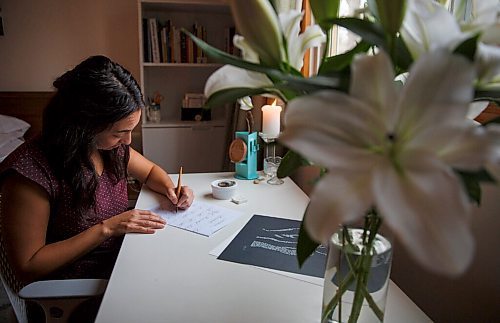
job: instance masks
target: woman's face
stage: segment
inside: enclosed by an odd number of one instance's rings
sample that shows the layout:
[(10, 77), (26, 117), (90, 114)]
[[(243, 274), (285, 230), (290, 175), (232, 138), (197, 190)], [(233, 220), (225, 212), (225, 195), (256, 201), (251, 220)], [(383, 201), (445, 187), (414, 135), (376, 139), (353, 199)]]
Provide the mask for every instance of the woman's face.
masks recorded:
[(116, 122), (109, 128), (96, 135), (96, 141), (97, 149), (104, 150), (111, 150), (118, 147), (123, 144), (130, 145), (131, 141), (131, 134), (132, 130), (136, 127), (140, 120), (141, 116), (141, 108), (128, 116)]

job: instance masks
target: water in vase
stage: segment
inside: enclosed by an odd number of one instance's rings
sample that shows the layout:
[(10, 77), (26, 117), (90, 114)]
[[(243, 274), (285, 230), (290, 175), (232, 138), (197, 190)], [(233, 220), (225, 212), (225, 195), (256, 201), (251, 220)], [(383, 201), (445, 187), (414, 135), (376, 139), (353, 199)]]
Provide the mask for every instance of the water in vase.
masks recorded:
[[(391, 263), (392, 253), (391, 243), (381, 235), (377, 235), (374, 242), (370, 273), (368, 276), (367, 288), (369, 293), (379, 309), (383, 312), (385, 308)], [(349, 273), (349, 266), (346, 256), (340, 247), (342, 245), (338, 234), (334, 234), (330, 242), (326, 273), (325, 274), (323, 300), (323, 315), (324, 317), (329, 304), (337, 292), (338, 287)], [(347, 322), (351, 313), (356, 283), (352, 282), (347, 288), (341, 298), (341, 300), (330, 314), (322, 321), (330, 323)], [(380, 322), (368, 303), (365, 298), (357, 322), (364, 323)], [(359, 250), (363, 247), (361, 242), (363, 229), (349, 229), (352, 239), (353, 245), (357, 246)], [(351, 262), (361, 256), (360, 251), (355, 252), (354, 251), (349, 254)]]

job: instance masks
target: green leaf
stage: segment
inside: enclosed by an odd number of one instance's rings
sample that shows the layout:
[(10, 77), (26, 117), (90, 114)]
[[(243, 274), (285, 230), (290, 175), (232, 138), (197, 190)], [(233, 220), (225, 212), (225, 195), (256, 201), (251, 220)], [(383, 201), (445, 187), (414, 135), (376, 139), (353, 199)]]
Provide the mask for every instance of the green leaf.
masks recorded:
[(363, 52), (367, 52), (371, 45), (363, 41), (361, 41), (352, 49), (342, 54), (337, 55), (325, 58), (318, 71), (318, 75), (328, 75), (333, 73), (331, 72), (339, 72), (351, 69), (350, 68), (350, 65), (355, 55)]
[(210, 57), (220, 63), (233, 65), (245, 69), (276, 76), (285, 75), (280, 71), (276, 69), (262, 65), (249, 62), (244, 60), (240, 58), (229, 54), (221, 50), (210, 45), (202, 40), (198, 38), (188, 31), (184, 29), (181, 30), (191, 38), (196, 44), (199, 47)]
[(301, 223), (297, 245), (297, 257), (300, 268), (310, 255), (315, 251), (319, 244), (311, 239), (305, 228), (304, 220)]
[(332, 18), (336, 18), (339, 16), (340, 0), (309, 0), (310, 4), (315, 20), (323, 30), (326, 32), (331, 29), (332, 25), (331, 20)]
[(307, 166), (312, 164), (297, 153), (291, 150), (289, 150), (282, 159), (279, 167), (277, 173), (278, 178), (282, 178), (290, 176), (294, 172), (301, 166)]
[(469, 61), (474, 62), (475, 53), (476, 53), (479, 34), (467, 39), (461, 43), (455, 48), (454, 53), (461, 55), (467, 58)]
[(297, 76), (290, 76), (277, 69), (269, 67), (259, 64), (252, 63), (244, 60), (240, 58), (229, 54), (221, 50), (210, 45), (202, 40), (198, 38), (188, 31), (182, 28), (182, 32), (183, 32), (192, 38), (192, 39), (196, 44), (199, 47), (209, 56), (213, 59), (220, 63), (227, 64), (239, 67), (244, 69), (259, 72), (268, 75), (272, 78), (277, 80), (286, 79), (290, 79), (301, 78)]
[(331, 19), (331, 22), (338, 25), (348, 29), (358, 35), (366, 42), (372, 45), (381, 47), (387, 50), (387, 44), (384, 31), (381, 28), (381, 27), (370, 21), (351, 17), (345, 17), (339, 18)]
[(206, 108), (214, 108), (222, 105), (228, 103), (234, 103), (238, 99), (247, 96), (257, 95), (262, 94), (275, 92), (277, 90), (266, 88), (228, 88), (230, 89), (225, 89), (214, 93), (209, 97), (205, 104)]
[(461, 173), (468, 174), (475, 177), (478, 181), (483, 182), (492, 183), (496, 183), (496, 181), (494, 177), (486, 170), (485, 169), (481, 169), (481, 170), (474, 172), (463, 172)]
[(195, 36), (185, 29), (182, 29), (183, 32), (190, 36), (197, 45), (213, 59), (220, 63), (233, 65), (244, 69), (262, 73), (268, 75), (273, 80), (276, 88), (285, 89), (287, 88), (309, 92), (324, 89), (336, 89), (341, 83), (340, 77), (319, 77), (305, 78), (292, 70), (288, 72), (293, 73), (291, 74), (285, 73), (280, 70), (249, 62), (224, 52), (208, 44)]
[(395, 41), (395, 51), (396, 51), (394, 56), (396, 66), (396, 70), (397, 74), (400, 74), (405, 72), (409, 70), (410, 67), (413, 62), (413, 59), (405, 43), (401, 37), (397, 37)]
[(474, 172), (466, 171), (462, 171), (456, 170), (456, 173), (459, 175), (471, 201), (477, 203), (475, 204), (480, 205), (482, 195), (480, 186), (481, 182), (496, 183), (495, 179), (484, 169)]
[(476, 90), (474, 94), (474, 101), (488, 101), (496, 103), (498, 105), (500, 105), (500, 90), (486, 90), (476, 89)]
[(331, 75), (328, 77), (321, 76), (317, 76), (309, 78), (287, 77), (279, 81), (280, 82), (275, 81), (274, 88), (281, 89), (289, 89), (293, 90), (298, 93), (305, 94), (325, 89), (342, 89), (346, 81), (346, 76), (340, 75)]
[(462, 176), (462, 181), (465, 187), (471, 201), (476, 203), (479, 207), (481, 200), (481, 190), (480, 183), (474, 179), (466, 176)]
[[(393, 0), (389, 1), (385, 0), (375, 0), (378, 19), (380, 23), (386, 32), (392, 37), (396, 35), (399, 31), (403, 21), (406, 11), (406, 0)], [(373, 1), (369, 1), (373, 5)]]

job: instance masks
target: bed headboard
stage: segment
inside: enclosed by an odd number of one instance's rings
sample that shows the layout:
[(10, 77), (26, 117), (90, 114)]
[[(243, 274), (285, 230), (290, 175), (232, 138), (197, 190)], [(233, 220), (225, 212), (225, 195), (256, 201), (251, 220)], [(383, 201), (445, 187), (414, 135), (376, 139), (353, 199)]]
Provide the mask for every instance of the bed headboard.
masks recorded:
[(27, 122), (31, 125), (30, 129), (26, 132), (24, 139), (29, 139), (40, 133), (42, 126), (42, 115), (44, 109), (54, 94), (54, 92), (0, 92), (0, 114), (16, 117)]
[[(43, 110), (55, 93), (55, 92), (0, 92), (0, 114), (12, 116), (23, 120), (27, 122), (31, 125), (30, 129), (26, 132), (24, 139), (29, 139), (40, 133), (42, 128), (42, 120)], [(142, 153), (142, 141), (141, 124), (132, 131), (132, 147)]]

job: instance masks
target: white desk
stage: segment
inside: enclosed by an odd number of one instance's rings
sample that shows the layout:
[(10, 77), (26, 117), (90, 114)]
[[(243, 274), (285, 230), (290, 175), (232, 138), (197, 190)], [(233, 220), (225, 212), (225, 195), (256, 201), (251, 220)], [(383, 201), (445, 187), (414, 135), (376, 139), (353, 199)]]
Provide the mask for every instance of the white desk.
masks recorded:
[[(126, 235), (95, 322), (107, 323), (118, 322), (185, 322), (224, 323), (243, 322), (296, 323), (320, 322), (322, 287), (251, 266), (219, 260), (208, 253), (243, 226), (254, 213), (301, 220), (309, 198), (287, 177), (283, 185), (273, 186), (263, 182), (257, 185), (250, 181), (238, 180), (238, 193), (249, 199), (247, 203), (237, 205), (229, 201), (212, 199), (210, 182), (220, 178), (233, 178), (233, 173), (215, 173), (210, 174), (188, 174), (183, 177), (183, 184), (190, 186), (194, 191), (197, 199), (240, 211), (244, 214), (239, 219), (210, 237), (203, 236), (169, 226), (152, 235), (130, 234)], [(430, 322), (429, 318), (391, 281), (386, 309), (386, 322), (403, 322), (410, 323)], [(138, 199), (137, 208), (150, 208), (156, 203), (157, 195), (144, 189)], [(177, 176), (171, 176), (175, 183)]]

